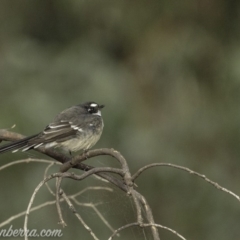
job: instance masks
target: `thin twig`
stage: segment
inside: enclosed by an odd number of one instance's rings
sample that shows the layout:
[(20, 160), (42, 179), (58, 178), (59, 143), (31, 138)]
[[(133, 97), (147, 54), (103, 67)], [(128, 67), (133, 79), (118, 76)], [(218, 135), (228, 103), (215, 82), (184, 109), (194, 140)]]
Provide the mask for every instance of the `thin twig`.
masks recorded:
[[(54, 162), (50, 164), (46, 167), (46, 168), (44, 172), (44, 178), (46, 178), (48, 174), (47, 174), (50, 168), (53, 166)], [(45, 184), (47, 188), (51, 195), (53, 195), (55, 198), (55, 193), (53, 191), (50, 187), (47, 181)]]
[[(80, 195), (89, 190), (99, 190), (114, 191), (110, 188), (102, 187), (88, 187), (74, 194), (68, 196), (69, 199), (76, 200), (76, 197)], [(2, 227), (23, 216), (26, 214), (26, 211), (24, 211), (12, 216), (6, 220), (4, 222), (0, 223), (0, 228), (2, 228)], [(36, 206), (30, 209), (30, 213), (40, 209), (46, 206), (56, 204), (56, 200), (52, 200), (54, 201), (49, 201), (42, 204)], [(84, 206), (84, 203), (77, 202), (80, 204), (83, 206)], [(63, 197), (62, 199), (61, 197), (60, 202), (64, 201)], [(97, 205), (99, 204), (95, 204), (95, 206)], [(54, 195), (55, 197), (55, 194)]]
[(63, 228), (67, 226), (67, 225), (64, 220), (63, 218), (61, 209), (60, 204), (60, 196), (61, 196), (63, 192), (60, 188), (62, 180), (62, 177), (58, 177), (57, 179), (56, 177), (56, 203), (57, 211), (59, 218), (59, 224), (62, 225)]
[[(24, 211), (22, 212), (17, 214), (13, 216), (12, 216), (6, 220), (4, 222), (0, 223), (0, 228), (1, 228), (6, 225), (10, 223), (16, 219), (21, 217), (25, 215), (26, 213), (26, 211)], [(42, 208), (46, 206), (55, 204), (56, 203), (55, 199), (54, 201), (49, 201), (34, 207), (30, 209), (30, 212), (33, 212)], [(60, 200), (63, 201), (63, 199)]]
[(133, 201), (135, 205), (137, 214), (137, 221), (139, 224), (140, 226), (143, 222), (142, 213), (141, 211), (141, 208), (138, 197), (137, 198), (136, 191), (133, 191), (133, 188), (131, 191), (131, 196), (132, 194)]
[(159, 234), (155, 226), (153, 225), (155, 224), (151, 208), (150, 207), (143, 195), (142, 195), (136, 191), (135, 190), (135, 194), (140, 202), (141, 202), (144, 208), (146, 215), (147, 220), (151, 226), (152, 236), (153, 234), (154, 239), (156, 239), (156, 240), (160, 238), (159, 235)]
[(98, 207), (96, 206), (104, 203), (99, 203), (95, 204), (91, 203), (80, 203), (76, 198), (72, 198), (72, 199), (77, 205), (87, 207), (94, 209), (93, 210), (98, 216), (107, 227), (113, 232), (115, 231), (114, 229), (104, 217), (101, 213), (97, 208)]
[(75, 198), (80, 195), (81, 195), (85, 192), (87, 191), (94, 190), (94, 191), (97, 190), (103, 190), (113, 192), (113, 189), (108, 187), (98, 187), (94, 186), (96, 187), (87, 187), (80, 191), (72, 195), (72, 197), (76, 197)]
[(220, 190), (229, 194), (235, 198), (239, 201), (240, 201), (240, 197), (236, 194), (229, 190), (219, 185), (218, 183), (211, 180), (204, 175), (190, 169), (189, 168), (177, 165), (168, 163), (154, 163), (145, 166), (139, 169), (136, 173), (132, 175), (132, 181), (135, 181), (137, 177), (139, 177), (142, 172), (150, 168), (160, 166), (172, 167), (173, 168), (179, 169), (199, 177), (203, 179), (207, 182), (215, 187), (219, 190)]
[(141, 224), (140, 226), (138, 222), (134, 222), (136, 223), (131, 223), (123, 226), (119, 228), (116, 230), (115, 231), (108, 239), (108, 240), (112, 240), (116, 235), (116, 234), (125, 229), (135, 226), (141, 227), (142, 228), (155, 226), (156, 227), (164, 229), (168, 231), (169, 231), (177, 236), (183, 240), (186, 240), (186, 238), (185, 238), (177, 232), (174, 230), (165, 226), (158, 224)]
[(73, 213), (74, 213), (77, 218), (88, 232), (90, 233), (94, 240), (99, 240), (89, 226), (88, 226), (77, 212), (74, 206), (71, 202), (70, 200), (64, 192), (62, 192), (62, 196), (66, 202), (69, 206), (69, 207)]
[(27, 240), (28, 240), (27, 230), (28, 222), (28, 218), (32, 205), (37, 193), (42, 186), (43, 186), (45, 182), (50, 180), (50, 179), (54, 178), (54, 175), (52, 175), (46, 178), (38, 184), (38, 185), (35, 189), (31, 197), (25, 214), (24, 227), (24, 232), (25, 234), (24, 239)]
[(27, 163), (34, 162), (45, 163), (52, 164), (50, 163), (61, 165), (61, 163), (57, 162), (55, 162), (51, 160), (38, 159), (28, 158), (29, 159), (18, 160), (5, 164), (4, 165), (0, 167), (0, 171), (4, 169), (12, 166), (18, 164)]

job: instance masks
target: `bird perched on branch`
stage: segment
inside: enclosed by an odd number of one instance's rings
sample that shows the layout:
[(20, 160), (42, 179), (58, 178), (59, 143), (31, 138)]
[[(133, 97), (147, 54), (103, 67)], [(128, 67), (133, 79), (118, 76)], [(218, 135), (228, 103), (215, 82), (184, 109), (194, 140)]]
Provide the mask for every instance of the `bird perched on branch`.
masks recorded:
[(48, 148), (59, 147), (66, 151), (73, 152), (81, 150), (85, 151), (94, 146), (99, 139), (102, 133), (104, 125), (103, 120), (101, 114), (101, 110), (105, 105), (100, 105), (94, 102), (88, 102), (73, 106), (59, 113), (51, 123), (41, 132), (32, 136), (4, 145), (0, 147), (0, 154), (9, 151), (15, 152), (19, 151), (27, 151), (31, 149), (35, 149), (41, 146)]

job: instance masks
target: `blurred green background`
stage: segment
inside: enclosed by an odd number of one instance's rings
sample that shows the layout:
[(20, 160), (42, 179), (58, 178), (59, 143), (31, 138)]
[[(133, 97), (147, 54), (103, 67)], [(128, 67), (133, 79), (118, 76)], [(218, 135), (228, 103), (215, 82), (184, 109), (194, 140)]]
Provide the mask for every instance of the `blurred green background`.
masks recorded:
[[(70, 106), (85, 101), (92, 100), (106, 105), (103, 114), (105, 128), (101, 139), (95, 147), (106, 147), (118, 149), (126, 158), (133, 174), (139, 167), (156, 162), (167, 162), (182, 165), (204, 174), (221, 185), (239, 194), (240, 138), (240, 2), (236, 0), (198, 0), (186, 1), (158, 0), (140, 1), (118, 0), (114, 1), (82, 0), (55, 1), (51, 0), (1, 0), (0, 6), (0, 128), (8, 129), (16, 123), (15, 131), (26, 135), (30, 135), (42, 130), (58, 112)], [(174, 169), (160, 167), (146, 171), (137, 181), (138, 189), (150, 203), (156, 222), (177, 230), (188, 239), (201, 240), (217, 240), (240, 239), (240, 203), (228, 195), (217, 190), (202, 180)], [(0, 222), (15, 214), (24, 210), (36, 185), (41, 181), (46, 165), (33, 163), (13, 167), (1, 172)], [(131, 205), (123, 193), (116, 190), (114, 194), (103, 192), (88, 193), (81, 198), (83, 202), (94, 202), (102, 201), (101, 211), (115, 228), (135, 220)], [(48, 229), (60, 228), (55, 206), (51, 206), (30, 215), (29, 228)], [(63, 231), (64, 235), (63, 239), (92, 239), (75, 218), (66, 205), (62, 204), (65, 219), (68, 225)], [(91, 210), (83, 207), (78, 210), (89, 222), (100, 239), (106, 239), (111, 233)], [(80, 183), (68, 180), (62, 184), (68, 193), (73, 193), (87, 186), (99, 185), (98, 181), (87, 181)], [(152, 239), (147, 231), (134, 229), (124, 232), (121, 239)], [(46, 158), (32, 151), (24, 154), (7, 154), (0, 156), (2, 163), (29, 157)], [(45, 188), (37, 196), (36, 204), (53, 199)], [(118, 166), (110, 159), (101, 158), (89, 161), (93, 164)], [(161, 240), (179, 238), (160, 229)], [(13, 221), (13, 228), (23, 227), (23, 219)], [(105, 183), (99, 184), (103, 186), (110, 185)], [(51, 171), (58, 171), (57, 167)]]

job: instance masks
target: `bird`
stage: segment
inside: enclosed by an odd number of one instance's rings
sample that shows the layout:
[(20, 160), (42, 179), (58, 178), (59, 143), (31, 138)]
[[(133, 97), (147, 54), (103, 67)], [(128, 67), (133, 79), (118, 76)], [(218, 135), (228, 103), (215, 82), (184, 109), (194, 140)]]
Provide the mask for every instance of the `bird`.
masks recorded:
[(101, 110), (104, 106), (92, 101), (89, 101), (84, 103), (78, 104), (64, 110), (57, 115), (51, 123), (47, 125), (43, 131), (39, 133), (22, 139), (11, 143), (0, 146), (0, 154), (9, 151), (15, 152), (20, 151), (24, 152), (32, 149), (36, 149), (40, 147), (51, 148), (60, 148), (64, 151), (68, 151), (70, 153), (82, 150), (86, 151), (95, 145), (100, 138), (103, 130), (104, 125)]

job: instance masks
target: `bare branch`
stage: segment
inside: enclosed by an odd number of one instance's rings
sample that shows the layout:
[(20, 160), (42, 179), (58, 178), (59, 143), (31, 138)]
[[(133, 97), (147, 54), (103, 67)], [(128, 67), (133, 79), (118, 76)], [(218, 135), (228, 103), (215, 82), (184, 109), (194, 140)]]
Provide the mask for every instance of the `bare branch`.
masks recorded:
[(90, 233), (94, 240), (99, 240), (88, 225), (87, 225), (81, 217), (77, 212), (74, 206), (71, 202), (70, 200), (64, 192), (63, 191), (62, 195), (64, 199), (67, 203), (69, 206), (69, 207), (73, 213), (74, 213), (77, 218), (88, 232)]
[(0, 137), (1, 135), (0, 139), (6, 141), (12, 141), (19, 140), (25, 137), (24, 135), (16, 133), (17, 132), (12, 132), (8, 130), (4, 129), (0, 129)]
[(31, 208), (36, 195), (39, 190), (44, 184), (45, 182), (50, 180), (51, 179), (55, 177), (52, 175), (46, 178), (38, 184), (38, 185), (35, 189), (32, 195), (27, 208), (25, 216), (24, 225), (24, 232), (25, 234), (24, 239), (27, 240), (28, 240), (27, 229), (28, 221), (28, 217), (30, 213)]
[(39, 159), (27, 158), (28, 159), (18, 160), (14, 161), (4, 165), (0, 167), (0, 171), (4, 169), (12, 166), (18, 164), (33, 162), (45, 163), (52, 164), (56, 164), (61, 165), (61, 163), (52, 161), (52, 160)]
[(63, 172), (67, 171), (74, 166), (81, 162), (86, 160), (87, 159), (102, 155), (108, 155), (113, 157), (117, 160), (118, 160), (121, 165), (124, 172), (129, 172), (129, 169), (126, 161), (124, 157), (117, 151), (113, 149), (102, 148), (102, 149), (89, 150), (89, 151), (81, 155), (78, 155), (72, 158), (71, 161), (69, 161), (65, 163), (61, 166), (60, 171)]
[(114, 229), (104, 217), (101, 213), (97, 208), (96, 206), (102, 204), (101, 202), (96, 204), (90, 203), (80, 203), (76, 198), (72, 198), (72, 199), (77, 205), (87, 207), (94, 209), (93, 210), (98, 216), (107, 227), (113, 232), (115, 231)]
[(235, 198), (239, 201), (240, 201), (240, 197), (236, 194), (229, 190), (221, 186), (217, 183), (211, 180), (204, 175), (190, 169), (189, 168), (177, 165), (168, 163), (154, 163), (145, 166), (139, 169), (136, 173), (132, 175), (132, 181), (136, 181), (134, 180), (144, 171), (150, 168), (160, 166), (172, 167), (173, 168), (179, 169), (199, 177), (203, 179), (207, 182), (215, 187), (220, 190), (229, 194)]
[(140, 226), (138, 222), (134, 222), (136, 223), (131, 223), (123, 226), (119, 228), (116, 230), (115, 231), (108, 239), (108, 240), (112, 240), (117, 234), (118, 233), (123, 230), (131, 227), (136, 226), (143, 228), (148, 227), (152, 227), (152, 226), (164, 229), (171, 232), (180, 238), (180, 239), (185, 240), (187, 239), (185, 238), (177, 232), (176, 231), (172, 229), (159, 224), (141, 224)]
[[(101, 187), (88, 187), (72, 195), (68, 196), (69, 199), (76, 200), (76, 197), (80, 195), (89, 190), (101, 190), (112, 191), (112, 189), (111, 188)], [(26, 214), (26, 211), (24, 211), (12, 216), (8, 219), (1, 223), (0, 224), (0, 228), (2, 228), (2, 227), (23, 216)], [(56, 202), (55, 200), (53, 201), (49, 201), (34, 207), (30, 209), (30, 212), (33, 212), (42, 208), (46, 206), (52, 205), (57, 203)], [(84, 203), (81, 203), (77, 201), (79, 205), (85, 206), (84, 205)], [(60, 202), (64, 201), (63, 197), (62, 199), (61, 197)], [(95, 206), (97, 205), (96, 203)], [(54, 195), (55, 197), (55, 194)]]
[[(53, 163), (49, 164), (46, 168), (44, 172), (44, 178), (46, 178), (48, 174), (47, 174), (49, 170), (53, 165), (54, 161)], [(50, 187), (47, 181), (45, 184), (47, 188), (51, 195), (55, 196), (55, 194), (51, 188)]]
[(63, 218), (61, 209), (60, 204), (60, 196), (61, 196), (63, 192), (60, 188), (62, 180), (62, 179), (63, 178), (60, 177), (56, 178), (56, 205), (59, 218), (59, 224), (62, 225), (63, 228), (67, 226), (67, 225), (64, 220)]
[[(1, 228), (6, 225), (10, 223), (16, 219), (17, 219), (25, 215), (26, 213), (26, 211), (24, 211), (22, 212), (17, 214), (13, 216), (12, 216), (6, 220), (4, 222), (0, 223), (0, 228)], [(30, 209), (30, 212), (33, 212), (42, 208), (46, 206), (55, 204), (56, 203), (55, 199), (54, 201), (49, 201), (34, 207)], [(63, 200), (64, 199), (60, 200), (63, 201)]]
[(87, 191), (91, 190), (95, 190), (93, 191), (98, 190), (103, 190), (113, 192), (113, 189), (112, 188), (104, 187), (98, 187), (94, 186), (96, 187), (87, 187), (84, 189), (80, 191), (75, 194), (72, 195), (72, 197), (76, 198), (78, 196), (82, 194)]
[(150, 207), (145, 198), (141, 194), (136, 191), (135, 190), (135, 194), (136, 196), (143, 206), (146, 214), (146, 217), (148, 221), (151, 225), (151, 229), (154, 239), (159, 239), (159, 234), (155, 226), (153, 225), (155, 224), (152, 212)]

